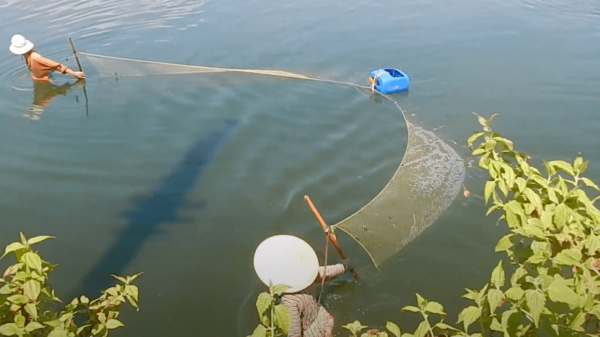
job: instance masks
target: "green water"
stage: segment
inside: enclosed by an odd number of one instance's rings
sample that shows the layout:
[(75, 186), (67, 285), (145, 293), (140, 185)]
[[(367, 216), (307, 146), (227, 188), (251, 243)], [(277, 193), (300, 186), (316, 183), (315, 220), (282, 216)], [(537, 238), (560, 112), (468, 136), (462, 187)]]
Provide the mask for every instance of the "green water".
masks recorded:
[[(250, 333), (255, 322), (253, 302), (261, 287), (251, 266), (255, 246), (267, 236), (283, 232), (298, 235), (310, 242), (323, 257), (323, 235), (301, 197), (308, 193), (329, 223), (335, 223), (362, 207), (384, 187), (400, 163), (406, 144), (405, 123), (391, 103), (374, 100), (361, 90), (322, 83), (231, 78), (213, 83), (195, 75), (100, 79), (83, 58), (89, 107), (87, 114), (82, 88), (73, 86), (67, 94), (52, 96), (34, 89), (21, 60), (5, 50), (0, 62), (0, 147), (2, 246), (18, 238), (20, 229), (27, 235), (49, 234), (58, 237), (38, 247), (45, 259), (60, 265), (51, 277), (58, 294), (68, 298), (84, 291), (92, 296), (110, 282), (109, 273), (129, 274), (145, 271), (138, 283), (141, 289), (140, 313), (127, 309), (122, 317), (127, 326), (114, 336), (212, 335), (241, 336)], [(398, 66), (411, 76), (410, 93), (395, 96), (404, 109), (425, 128), (433, 130), (466, 157), (466, 138), (479, 127), (471, 111), (483, 115), (500, 114), (492, 126), (534, 159), (571, 159), (580, 151), (589, 162), (588, 177), (600, 179), (600, 157), (597, 153), (600, 98), (600, 1), (488, 1), (460, 0), (451, 4), (429, 1), (387, 2), (381, 1), (276, 3), (264, 1), (76, 1), (0, 0), (0, 39), (8, 47), (11, 34), (20, 33), (31, 39), (42, 54), (76, 67), (68, 52), (67, 35), (72, 37), (79, 51), (179, 63), (229, 67), (279, 69), (326, 79), (363, 83), (370, 69)], [(487, 278), (498, 256), (491, 251), (504, 230), (485, 214), (481, 198), (484, 173), (468, 167), (465, 187), (471, 191), (470, 197), (459, 196), (439, 220), (376, 272), (359, 246), (340, 233), (341, 244), (356, 262), (363, 281), (354, 285), (347, 276), (327, 288), (324, 302), (339, 323), (356, 319), (377, 326), (392, 318), (412, 327), (411, 319), (398, 319), (399, 308), (414, 301), (414, 292), (445, 303), (452, 314), (463, 304), (458, 299), (465, 287), (479, 287)]]

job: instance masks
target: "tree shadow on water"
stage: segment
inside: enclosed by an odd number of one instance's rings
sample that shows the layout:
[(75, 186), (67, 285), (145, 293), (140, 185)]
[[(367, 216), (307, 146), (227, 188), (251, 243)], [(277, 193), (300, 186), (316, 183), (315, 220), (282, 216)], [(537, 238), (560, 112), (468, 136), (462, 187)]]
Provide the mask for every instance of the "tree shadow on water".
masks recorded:
[(180, 207), (185, 204), (187, 195), (195, 186), (205, 168), (209, 165), (212, 158), (219, 146), (227, 137), (231, 130), (238, 122), (234, 120), (228, 120), (225, 126), (210, 133), (207, 137), (200, 139), (191, 147), (173, 170), (162, 178), (156, 188), (151, 191), (148, 196), (135, 198), (134, 207), (131, 211), (126, 212), (125, 216), (129, 219), (127, 226), (123, 229), (118, 238), (113, 244), (84, 277), (79, 288), (70, 298), (84, 294), (95, 297), (102, 290), (116, 283), (110, 274), (120, 275), (135, 257), (142, 245), (150, 236), (160, 234), (159, 225), (172, 222), (177, 219), (177, 212)]

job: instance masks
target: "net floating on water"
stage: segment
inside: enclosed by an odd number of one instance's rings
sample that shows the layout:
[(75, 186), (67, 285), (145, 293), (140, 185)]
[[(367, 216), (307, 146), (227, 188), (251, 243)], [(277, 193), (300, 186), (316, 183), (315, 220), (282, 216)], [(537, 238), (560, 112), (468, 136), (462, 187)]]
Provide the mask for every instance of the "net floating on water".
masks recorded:
[[(436, 220), (450, 205), (458, 194), (465, 177), (465, 167), (462, 159), (455, 150), (432, 132), (410, 122), (400, 105), (388, 95), (375, 91), (395, 104), (401, 113), (407, 126), (408, 140), (406, 151), (401, 163), (389, 182), (377, 196), (361, 209), (333, 226), (347, 233), (363, 247), (377, 267), (413, 240)], [(246, 69), (224, 68), (167, 63), (115, 57), (79, 52), (89, 60), (102, 76), (137, 76), (179, 74), (240, 73), (254, 74), (294, 79), (334, 83), (371, 90), (371, 87), (345, 82), (314, 78), (281, 70)]]

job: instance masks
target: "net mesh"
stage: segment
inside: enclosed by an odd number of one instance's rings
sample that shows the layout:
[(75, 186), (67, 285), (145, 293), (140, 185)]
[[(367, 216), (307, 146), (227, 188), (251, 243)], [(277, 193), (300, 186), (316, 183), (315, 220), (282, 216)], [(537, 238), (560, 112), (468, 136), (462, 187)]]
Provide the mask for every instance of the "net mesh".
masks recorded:
[[(389, 182), (375, 198), (358, 211), (333, 226), (347, 233), (363, 247), (377, 267), (414, 239), (435, 221), (451, 204), (459, 192), (465, 177), (465, 167), (461, 158), (454, 149), (432, 132), (410, 122), (401, 107), (388, 95), (380, 94), (394, 103), (401, 113), (407, 126), (408, 138), (407, 148), (399, 167)], [(101, 76), (138, 76), (171, 74), (218, 73), (232, 72), (263, 75), (305, 80), (335, 83), (366, 89), (371, 88), (352, 83), (313, 78), (289, 72), (277, 70), (221, 68), (157, 62), (100, 55), (80, 52), (91, 62)]]
[(84, 55), (92, 64), (102, 77), (114, 77), (158, 75), (183, 74), (206, 73), (213, 73), (232, 72), (256, 74), (301, 79), (309, 79), (302, 75), (284, 71), (276, 70), (250, 69), (221, 68), (158, 62), (99, 55), (89, 53), (79, 52), (78, 54)]

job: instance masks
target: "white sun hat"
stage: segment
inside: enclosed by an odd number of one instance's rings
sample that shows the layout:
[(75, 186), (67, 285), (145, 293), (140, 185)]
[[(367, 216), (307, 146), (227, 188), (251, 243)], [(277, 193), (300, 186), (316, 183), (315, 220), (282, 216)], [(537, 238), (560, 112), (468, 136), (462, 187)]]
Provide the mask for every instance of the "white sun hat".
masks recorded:
[(9, 50), (13, 53), (17, 55), (22, 55), (32, 50), (34, 46), (34, 44), (21, 35), (17, 34), (11, 38), (11, 44), (9, 48)]
[(294, 293), (305, 289), (314, 283), (318, 274), (319, 268), (319, 263), (316, 253), (308, 243), (297, 237), (289, 235), (277, 235), (266, 239), (259, 245), (255, 252), (254, 259), (254, 268), (260, 280), (266, 285), (287, 285), (289, 288), (283, 292), (287, 293)]

